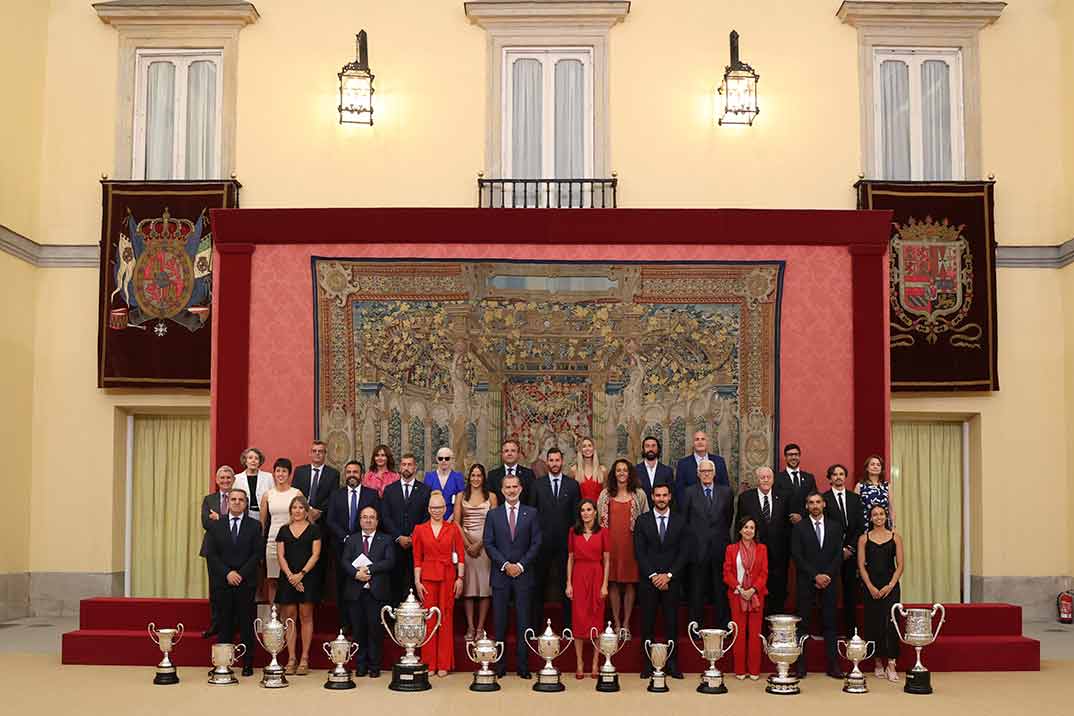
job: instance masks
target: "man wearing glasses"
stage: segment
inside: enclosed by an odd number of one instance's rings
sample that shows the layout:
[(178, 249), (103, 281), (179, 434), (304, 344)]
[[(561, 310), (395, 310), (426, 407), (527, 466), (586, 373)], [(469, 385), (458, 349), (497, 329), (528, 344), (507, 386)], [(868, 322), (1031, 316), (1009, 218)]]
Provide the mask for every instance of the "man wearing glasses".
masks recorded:
[(709, 460), (701, 460), (697, 471), (699, 482), (686, 488), (681, 511), (693, 540), (693, 554), (690, 561), (690, 590), (688, 602), (690, 620), (705, 625), (704, 610), (707, 594), (711, 592), (716, 626), (726, 625), (730, 618), (730, 610), (723, 581), (724, 558), (729, 539), (733, 508), (731, 487), (716, 483), (717, 470), (715, 463)]

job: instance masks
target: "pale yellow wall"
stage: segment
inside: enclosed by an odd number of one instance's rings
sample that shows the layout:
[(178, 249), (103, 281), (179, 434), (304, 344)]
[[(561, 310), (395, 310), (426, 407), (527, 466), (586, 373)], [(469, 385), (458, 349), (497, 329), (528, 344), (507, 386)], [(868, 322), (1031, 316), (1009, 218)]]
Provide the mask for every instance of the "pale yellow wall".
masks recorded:
[(49, 0), (5, 0), (0, 11), (0, 74), (3, 79), (5, 102), (0, 114), (0, 195), (0, 223), (25, 236), (35, 237), (37, 227), (38, 196), (41, 160), (41, 122), (43, 114), (43, 95), (45, 74), (46, 32), (49, 7)]

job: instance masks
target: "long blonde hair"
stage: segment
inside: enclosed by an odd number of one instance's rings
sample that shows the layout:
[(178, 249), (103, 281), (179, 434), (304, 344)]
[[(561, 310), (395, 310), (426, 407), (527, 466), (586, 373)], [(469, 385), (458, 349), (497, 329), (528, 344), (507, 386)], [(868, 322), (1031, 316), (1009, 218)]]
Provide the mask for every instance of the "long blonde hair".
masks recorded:
[(598, 481), (601, 481), (601, 477), (602, 467), (600, 463), (599, 454), (596, 449), (595, 442), (592, 437), (586, 437), (582, 438), (578, 443), (576, 454), (576, 460), (574, 468), (574, 477), (579, 483), (585, 478), (584, 465), (584, 459), (581, 448), (583, 443), (587, 441), (593, 446), (594, 452), (592, 460), (593, 464), (593, 478)]

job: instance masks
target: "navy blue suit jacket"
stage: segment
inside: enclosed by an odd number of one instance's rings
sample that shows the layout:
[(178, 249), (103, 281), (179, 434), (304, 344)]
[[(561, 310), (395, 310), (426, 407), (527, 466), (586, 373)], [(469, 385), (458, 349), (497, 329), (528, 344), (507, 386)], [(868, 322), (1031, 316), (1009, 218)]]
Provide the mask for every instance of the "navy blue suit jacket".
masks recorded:
[[(342, 553), (344, 543), (352, 533), (349, 529), (349, 487), (336, 488), (329, 501), (326, 526), (332, 537), (332, 542), (337, 552)], [(359, 491), (357, 509), (358, 514), (367, 506), (373, 506), (378, 512), (378, 516), (383, 519), (380, 515), (381, 509), (381, 502), (376, 490), (372, 488), (362, 486)], [(356, 516), (354, 531), (360, 531), (360, 523)]]
[(533, 584), (536, 565), (535, 561), (541, 546), (542, 536), (536, 508), (519, 503), (515, 538), (511, 540), (506, 504), (490, 510), (486, 518), (483, 541), (492, 563), (491, 578), (491, 587), (505, 590), (512, 580), (503, 569), (505, 563), (520, 564), (524, 567), (522, 574), (515, 578), (522, 585), (529, 586)]
[(643, 460), (635, 466), (635, 470), (640, 486), (645, 493), (651, 507), (652, 504), (652, 488), (657, 484), (665, 484), (670, 486), (674, 492), (675, 477), (672, 468), (664, 463), (658, 462), (655, 473), (655, 485), (650, 482), (649, 475)]
[[(673, 492), (676, 503), (681, 506), (684, 499), (686, 489), (691, 485), (698, 483), (697, 472), (697, 461), (692, 453), (678, 461), (675, 472), (675, 478)], [(715, 465), (716, 471), (715, 484), (730, 487), (729, 477), (725, 461), (721, 456), (709, 453), (708, 457)]]

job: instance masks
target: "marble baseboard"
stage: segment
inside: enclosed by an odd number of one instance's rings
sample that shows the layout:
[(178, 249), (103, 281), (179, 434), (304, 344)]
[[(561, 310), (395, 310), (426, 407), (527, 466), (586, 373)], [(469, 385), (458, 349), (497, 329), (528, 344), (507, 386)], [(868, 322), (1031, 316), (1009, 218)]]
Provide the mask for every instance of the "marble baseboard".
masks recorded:
[(1072, 588), (1074, 581), (1071, 576), (1049, 576), (1033, 577), (1011, 576), (983, 576), (971, 575), (971, 602), (1003, 602), (1021, 605), (1024, 619), (1033, 621), (1056, 619), (1056, 597), (1059, 592)]
[(84, 598), (107, 596), (123, 596), (124, 573), (32, 572), (29, 576), (29, 616), (39, 617), (58, 616), (78, 616), (80, 600)]
[(30, 615), (30, 605), (29, 592), (30, 578), (27, 572), (0, 574), (0, 622), (26, 617)]

